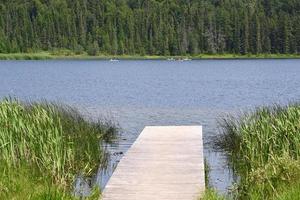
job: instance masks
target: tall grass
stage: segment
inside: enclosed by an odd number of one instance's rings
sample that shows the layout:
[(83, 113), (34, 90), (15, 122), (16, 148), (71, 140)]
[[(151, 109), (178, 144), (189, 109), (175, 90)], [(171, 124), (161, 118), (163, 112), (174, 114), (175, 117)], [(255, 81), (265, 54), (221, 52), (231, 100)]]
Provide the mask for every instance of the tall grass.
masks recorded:
[(226, 198), (220, 195), (214, 190), (210, 188), (207, 188), (205, 192), (201, 198), (198, 199), (201, 200), (225, 200)]
[(52, 200), (70, 200), (75, 199), (71, 195), (71, 193), (66, 192), (61, 188), (60, 188), (54, 184), (52, 184), (51, 177), (45, 175), (41, 172), (32, 166), (27, 165), (23, 164), (17, 168), (9, 168), (1, 162), (0, 167), (0, 199), (3, 200), (7, 199), (22, 200), (47, 200), (45, 199)]
[(231, 116), (225, 117), (220, 123), (223, 133), (217, 142), (217, 146), (227, 151), (232, 165), (240, 177), (240, 181), (238, 185), (238, 197), (242, 199), (272, 199), (278, 196), (280, 189), (284, 185), (293, 185), (300, 177), (300, 105), (296, 104), (285, 106), (275, 106), (259, 108), (254, 111), (237, 117)]
[(19, 170), (25, 166), (31, 168), (35, 173), (40, 172), (44, 176), (49, 178), (53, 184), (65, 191), (70, 189), (75, 178), (79, 174), (89, 176), (97, 170), (99, 166), (105, 167), (107, 159), (105, 150), (101, 147), (102, 142), (112, 142), (116, 135), (118, 130), (116, 125), (109, 121), (94, 121), (86, 119), (75, 109), (71, 107), (58, 104), (44, 102), (38, 103), (23, 103), (15, 99), (4, 99), (0, 104), (0, 160), (1, 166), (6, 172), (11, 169)]
[(281, 190), (283, 191), (278, 193), (280, 194), (276, 197), (276, 200), (296, 200), (300, 199), (300, 183), (298, 180), (298, 182), (294, 184), (291, 186), (284, 186)]

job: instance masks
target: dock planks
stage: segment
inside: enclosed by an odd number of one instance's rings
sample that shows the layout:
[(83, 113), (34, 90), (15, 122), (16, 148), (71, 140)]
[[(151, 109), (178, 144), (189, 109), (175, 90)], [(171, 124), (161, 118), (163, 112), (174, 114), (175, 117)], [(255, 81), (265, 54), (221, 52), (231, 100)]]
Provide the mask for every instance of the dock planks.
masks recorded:
[(203, 154), (202, 126), (147, 126), (124, 156), (119, 163), (103, 192), (103, 200), (190, 200), (197, 199), (205, 189), (204, 163)]

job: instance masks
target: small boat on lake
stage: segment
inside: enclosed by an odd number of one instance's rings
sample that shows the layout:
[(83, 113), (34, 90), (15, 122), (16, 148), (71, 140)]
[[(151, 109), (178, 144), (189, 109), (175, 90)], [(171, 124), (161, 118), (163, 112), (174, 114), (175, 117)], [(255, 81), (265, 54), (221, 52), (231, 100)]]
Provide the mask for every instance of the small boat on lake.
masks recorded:
[(166, 60), (171, 61), (175, 61), (175, 59), (173, 58), (169, 58)]
[(178, 59), (176, 60), (178, 61), (182, 61), (180, 62), (187, 61), (191, 61), (193, 59), (187, 58), (180, 58)]

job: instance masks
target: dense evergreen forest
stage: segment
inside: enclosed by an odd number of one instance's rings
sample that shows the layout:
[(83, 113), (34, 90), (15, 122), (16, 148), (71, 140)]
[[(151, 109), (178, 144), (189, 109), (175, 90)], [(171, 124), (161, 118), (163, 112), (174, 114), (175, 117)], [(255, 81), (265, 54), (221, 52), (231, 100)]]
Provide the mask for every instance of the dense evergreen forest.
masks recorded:
[(54, 49), (69, 49), (79, 54), (85, 51), (92, 55), (100, 53), (113, 55), (122, 54), (159, 55), (194, 55), (202, 53), (214, 54), (219, 53), (251, 54), (270, 53), (300, 53), (300, 0), (0, 0), (0, 53), (50, 51)]

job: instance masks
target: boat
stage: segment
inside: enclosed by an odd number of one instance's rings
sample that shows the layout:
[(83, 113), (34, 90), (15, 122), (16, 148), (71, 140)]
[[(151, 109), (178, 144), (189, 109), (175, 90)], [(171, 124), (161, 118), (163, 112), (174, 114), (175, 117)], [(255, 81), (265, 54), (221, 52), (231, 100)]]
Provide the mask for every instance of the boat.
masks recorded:
[(174, 61), (176, 59), (173, 58), (169, 58), (166, 60), (170, 61)]
[(110, 59), (110, 62), (118, 62), (120, 60), (116, 59)]

